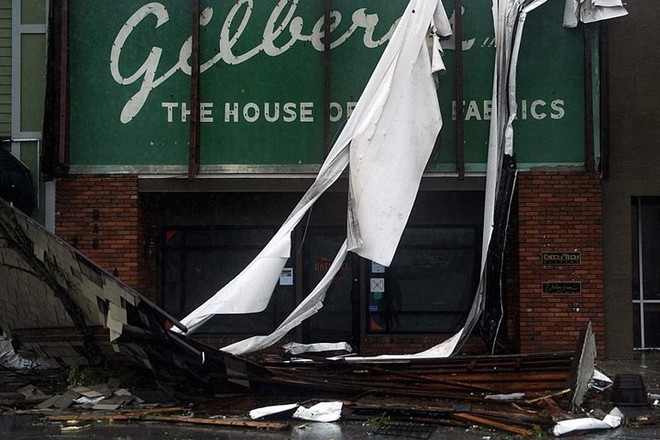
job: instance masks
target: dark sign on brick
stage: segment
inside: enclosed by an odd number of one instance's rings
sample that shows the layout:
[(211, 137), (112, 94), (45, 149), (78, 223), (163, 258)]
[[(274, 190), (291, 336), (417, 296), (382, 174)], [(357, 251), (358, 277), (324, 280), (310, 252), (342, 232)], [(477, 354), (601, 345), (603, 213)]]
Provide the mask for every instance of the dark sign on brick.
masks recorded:
[(576, 251), (577, 252), (542, 252), (542, 265), (577, 265), (581, 264), (581, 253)]
[(542, 282), (542, 289), (543, 293), (550, 294), (581, 294), (581, 282)]

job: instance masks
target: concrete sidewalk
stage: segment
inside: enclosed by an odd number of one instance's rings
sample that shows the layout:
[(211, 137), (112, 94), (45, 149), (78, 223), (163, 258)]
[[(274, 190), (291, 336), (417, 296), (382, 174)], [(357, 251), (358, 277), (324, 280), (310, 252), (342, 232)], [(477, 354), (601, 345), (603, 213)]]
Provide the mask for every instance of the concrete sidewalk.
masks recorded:
[(612, 379), (618, 374), (640, 374), (649, 393), (660, 394), (660, 351), (636, 352), (634, 359), (624, 360), (608, 360), (596, 361), (596, 367)]

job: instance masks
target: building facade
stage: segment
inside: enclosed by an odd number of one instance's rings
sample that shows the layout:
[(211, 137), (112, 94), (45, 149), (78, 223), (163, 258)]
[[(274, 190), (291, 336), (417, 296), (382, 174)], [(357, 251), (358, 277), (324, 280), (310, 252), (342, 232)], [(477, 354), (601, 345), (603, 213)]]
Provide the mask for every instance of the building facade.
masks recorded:
[[(55, 206), (50, 210), (57, 234), (176, 317), (183, 317), (228, 282), (259, 252), (308, 188), (333, 140), (353, 108), (406, 2), (375, 0), (322, 2), (257, 1), (159, 2), (98, 2), (93, 9), (83, 0), (70, 0), (50, 5), (49, 67), (44, 132), (44, 168)], [(528, 16), (519, 61), (514, 151), (518, 172), (507, 237), (502, 321), (497, 323), (498, 351), (531, 352), (573, 350), (581, 330), (591, 321), (601, 357), (628, 357), (637, 348), (653, 349), (653, 281), (639, 263), (653, 258), (653, 210), (657, 204), (651, 187), (654, 153), (651, 140), (645, 144), (645, 168), (634, 167), (628, 148), (642, 131), (651, 135), (651, 84), (642, 92), (627, 77), (629, 65), (643, 65), (644, 52), (627, 51), (617, 36), (624, 35), (631, 41), (645, 31), (646, 5), (630, 5), (630, 15), (608, 23), (561, 28), (563, 5), (550, 1)], [(392, 266), (387, 268), (350, 254), (332, 285), (322, 310), (288, 337), (301, 342), (347, 341), (364, 353), (416, 352), (432, 346), (462, 327), (478, 284), (494, 50), (490, 5), (465, 0), (444, 3), (456, 34), (443, 42), (447, 72), (438, 82), (444, 124)], [(248, 316), (220, 315), (206, 324), (196, 335), (216, 346), (273, 330), (325, 273), (345, 235), (347, 180), (342, 178), (322, 197), (293, 234), (293, 251), (266, 311)], [(643, 130), (628, 121), (635, 112), (619, 105), (635, 92), (649, 104), (634, 108), (648, 117)], [(464, 353), (490, 352), (475, 332)]]
[(656, 138), (660, 131), (657, 104), (660, 94), (655, 77), (658, 62), (652, 50), (660, 41), (660, 35), (653, 25), (660, 12), (654, 3), (649, 1), (634, 1), (627, 19), (609, 23), (607, 93), (609, 113), (606, 122), (609, 151), (603, 182), (603, 232), (606, 242), (604, 249), (604, 276), (605, 312), (608, 323), (606, 337), (608, 354), (618, 357), (628, 356), (631, 349), (657, 349), (660, 332), (658, 309), (657, 255), (658, 243), (657, 231), (658, 225), (658, 179), (657, 166), (659, 155)]

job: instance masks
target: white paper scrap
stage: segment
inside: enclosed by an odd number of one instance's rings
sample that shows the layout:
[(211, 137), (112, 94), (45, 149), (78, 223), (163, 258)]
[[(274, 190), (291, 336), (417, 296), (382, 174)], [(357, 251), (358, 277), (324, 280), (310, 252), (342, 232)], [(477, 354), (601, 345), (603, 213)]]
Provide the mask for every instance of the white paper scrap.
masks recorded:
[(299, 406), (297, 403), (291, 404), (274, 405), (254, 409), (249, 412), (251, 419), (256, 419), (288, 411), (295, 409)]
[(300, 406), (292, 416), (296, 418), (308, 421), (327, 422), (333, 422), (338, 420), (341, 416), (342, 402), (338, 401), (333, 401), (331, 402), (323, 402), (316, 404), (309, 408), (305, 408), (304, 406)]
[(593, 377), (591, 377), (595, 380), (604, 381), (602, 382), (612, 383), (613, 381), (606, 375), (600, 371), (596, 369), (594, 369)]
[(567, 420), (563, 420), (557, 423), (553, 429), (553, 433), (556, 437), (573, 431), (580, 430), (612, 429), (619, 427), (623, 419), (623, 415), (619, 409), (615, 406), (602, 420), (590, 417)]

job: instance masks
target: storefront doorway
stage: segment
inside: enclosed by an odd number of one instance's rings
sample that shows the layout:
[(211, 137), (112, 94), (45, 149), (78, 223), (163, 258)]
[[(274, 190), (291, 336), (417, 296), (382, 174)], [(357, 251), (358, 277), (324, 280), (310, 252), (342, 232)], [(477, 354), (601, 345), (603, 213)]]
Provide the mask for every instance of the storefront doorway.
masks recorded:
[[(470, 307), (476, 288), (480, 252), (483, 193), (475, 191), (431, 191), (420, 193), (392, 264), (388, 269), (350, 253), (330, 287), (322, 308), (290, 336), (304, 343), (346, 341), (359, 351), (366, 335), (390, 335), (403, 334), (448, 335), (459, 329)], [(174, 316), (182, 318), (214, 294), (241, 271), (268, 242), (297, 200), (296, 194), (258, 193), (201, 195), (183, 194), (161, 195), (151, 209), (159, 226), (159, 299), (165, 309)], [(232, 340), (272, 332), (324, 276), (346, 236), (346, 193), (334, 192), (323, 196), (293, 233), (291, 254), (266, 310), (248, 315), (217, 315), (199, 329), (198, 334)]]

